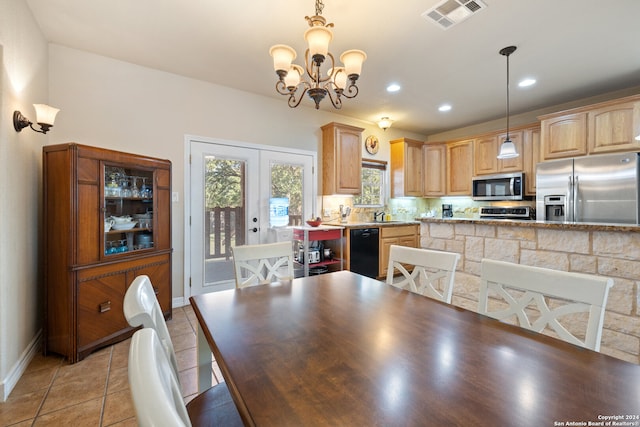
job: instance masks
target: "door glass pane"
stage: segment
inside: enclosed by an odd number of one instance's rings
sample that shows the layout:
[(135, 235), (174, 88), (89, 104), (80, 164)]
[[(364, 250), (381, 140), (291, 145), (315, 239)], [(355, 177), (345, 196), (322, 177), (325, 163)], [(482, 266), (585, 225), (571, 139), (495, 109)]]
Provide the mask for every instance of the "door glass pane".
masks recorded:
[(231, 250), (232, 246), (245, 244), (246, 235), (245, 212), (245, 177), (246, 165), (245, 161), (224, 159), (213, 156), (205, 156), (204, 194), (205, 220), (205, 283), (209, 283), (234, 279), (234, 274)]
[(303, 173), (304, 169), (302, 165), (272, 162), (270, 169), (271, 188), (270, 195), (270, 227), (301, 225), (303, 216)]

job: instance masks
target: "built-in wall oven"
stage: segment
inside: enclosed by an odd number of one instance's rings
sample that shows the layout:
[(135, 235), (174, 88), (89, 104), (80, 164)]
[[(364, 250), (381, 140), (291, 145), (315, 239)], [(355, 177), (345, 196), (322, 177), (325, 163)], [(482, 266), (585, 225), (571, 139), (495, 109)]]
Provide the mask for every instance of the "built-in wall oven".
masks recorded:
[(472, 177), (472, 196), (473, 200), (488, 201), (519, 200), (523, 200), (524, 186), (524, 180), (525, 178), (523, 173), (504, 174)]

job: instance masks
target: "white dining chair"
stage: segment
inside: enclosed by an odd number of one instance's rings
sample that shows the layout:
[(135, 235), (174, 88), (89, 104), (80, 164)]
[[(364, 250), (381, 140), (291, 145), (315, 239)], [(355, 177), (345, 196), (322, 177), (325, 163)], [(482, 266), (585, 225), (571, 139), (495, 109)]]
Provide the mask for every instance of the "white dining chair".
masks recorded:
[(236, 284), (236, 288), (269, 283), (275, 280), (289, 280), (294, 278), (292, 242), (288, 241), (274, 243), (236, 246), (232, 247)]
[[(461, 255), (455, 253), (394, 245), (390, 245), (390, 250), (386, 282), (390, 285), (451, 304), (456, 267)], [(396, 271), (400, 273), (396, 278)]]
[(243, 424), (227, 388), (222, 384), (211, 388), (197, 396), (185, 405), (182, 396), (180, 386), (173, 373), (173, 368), (166, 355), (164, 346), (154, 328), (144, 328), (134, 333), (129, 350), (128, 377), (138, 425), (142, 427), (168, 426), (177, 427), (204, 426), (242, 426)]
[(150, 279), (147, 275), (138, 275), (132, 282), (126, 292), (124, 298), (123, 309), (125, 317), (130, 326), (135, 327), (151, 328), (155, 330), (164, 348), (173, 370), (177, 382), (179, 383), (179, 373), (177, 361), (173, 345), (162, 310), (160, 306)]
[[(609, 290), (613, 285), (613, 280), (605, 277), (522, 265), (501, 261), (483, 259), (481, 263), (481, 278), (479, 300), (479, 312), (502, 321), (515, 317), (520, 326), (539, 333), (549, 327), (563, 340), (576, 345), (599, 351), (606, 304)], [(490, 300), (498, 307), (494, 310), (490, 310), (489, 305)]]

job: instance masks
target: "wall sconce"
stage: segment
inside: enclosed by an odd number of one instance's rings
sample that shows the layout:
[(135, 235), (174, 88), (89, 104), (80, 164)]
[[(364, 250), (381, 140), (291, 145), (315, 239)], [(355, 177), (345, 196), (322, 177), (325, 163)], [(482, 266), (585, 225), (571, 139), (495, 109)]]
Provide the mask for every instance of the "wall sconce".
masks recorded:
[(40, 130), (34, 128), (33, 123), (27, 118), (18, 110), (14, 111), (13, 118), (14, 129), (19, 132), (24, 128), (28, 126), (36, 132), (46, 134), (54, 124), (56, 115), (59, 111), (59, 109), (43, 104), (33, 104), (36, 111), (36, 123), (40, 126)]
[(392, 125), (393, 121), (394, 120), (389, 119), (389, 117), (382, 117), (380, 121), (377, 123), (379, 127), (385, 131)]

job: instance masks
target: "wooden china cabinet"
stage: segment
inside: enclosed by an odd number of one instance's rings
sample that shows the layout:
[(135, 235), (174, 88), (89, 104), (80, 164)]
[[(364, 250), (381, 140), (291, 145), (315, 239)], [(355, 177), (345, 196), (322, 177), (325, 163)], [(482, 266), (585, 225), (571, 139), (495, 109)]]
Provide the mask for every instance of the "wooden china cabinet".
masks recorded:
[[(171, 318), (171, 222), (170, 218), (171, 188), (171, 161), (70, 143), (43, 147), (45, 327), (44, 351), (62, 354), (72, 363), (81, 360), (93, 351), (129, 337), (133, 332), (123, 315), (123, 299), (128, 286), (137, 275), (145, 274), (150, 277), (165, 316)], [(118, 222), (112, 224), (114, 217)]]

